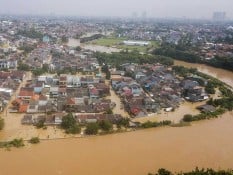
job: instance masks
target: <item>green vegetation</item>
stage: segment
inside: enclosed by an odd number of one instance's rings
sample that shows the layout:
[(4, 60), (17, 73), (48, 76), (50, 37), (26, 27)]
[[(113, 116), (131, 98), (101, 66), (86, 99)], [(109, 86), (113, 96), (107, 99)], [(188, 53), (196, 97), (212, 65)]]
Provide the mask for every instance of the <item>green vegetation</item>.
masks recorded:
[(148, 63), (150, 64), (159, 63), (170, 66), (174, 64), (173, 59), (167, 57), (161, 56), (157, 56), (146, 54), (143, 55), (136, 51), (132, 52), (126, 52), (112, 53), (112, 54), (96, 52), (95, 55), (95, 56), (98, 60), (100, 64), (109, 64), (118, 68), (120, 68), (120, 64), (121, 65), (125, 63), (133, 63), (144, 64)]
[(27, 71), (31, 70), (30, 69), (30, 67), (26, 64), (20, 63), (18, 66), (18, 70)]
[(184, 115), (183, 120), (185, 122), (189, 122), (203, 120), (214, 118), (218, 118), (221, 114), (225, 113), (225, 110), (222, 108), (217, 109), (215, 112), (202, 113), (195, 115), (188, 114)]
[(101, 129), (106, 132), (108, 132), (112, 130), (113, 129), (113, 125), (110, 121), (106, 120), (103, 120), (98, 123), (98, 124), (100, 128)]
[(83, 43), (87, 42), (98, 39), (104, 36), (101, 34), (96, 34), (94, 35), (93, 35), (89, 37), (80, 38), (80, 43)]
[(73, 113), (69, 113), (69, 114), (64, 117), (63, 117), (61, 125), (62, 128), (65, 129), (66, 133), (69, 134), (79, 134), (81, 131), (81, 127), (77, 124), (75, 119), (72, 114)]
[(194, 170), (187, 172), (182, 172), (172, 173), (171, 171), (161, 168), (163, 169), (159, 169), (156, 173), (148, 173), (148, 175), (233, 175), (233, 170), (229, 170), (225, 171), (226, 170), (220, 170), (216, 171), (212, 169), (201, 169), (197, 168)]
[(24, 45), (20, 47), (19, 46), (19, 50), (23, 50), (25, 54), (27, 54), (34, 50), (36, 47), (35, 45)]
[(193, 121), (193, 116), (190, 114), (186, 114), (185, 116), (184, 114), (183, 121), (185, 122), (189, 122)]
[(20, 139), (15, 139), (11, 141), (4, 142), (0, 142), (0, 148), (6, 148), (17, 147), (15, 148), (23, 147), (24, 146), (24, 142), (22, 138)]
[(39, 128), (44, 128), (45, 127), (44, 122), (45, 124), (45, 118), (44, 120), (40, 120), (35, 124), (36, 128), (41, 129)]
[(4, 127), (4, 119), (0, 118), (0, 129), (1, 131)]
[(45, 73), (49, 72), (49, 66), (46, 64), (44, 64), (42, 68), (38, 68), (32, 71), (32, 72), (35, 76), (39, 76)]
[(88, 123), (86, 127), (85, 132), (87, 135), (94, 135), (98, 134), (99, 127), (98, 123)]
[(64, 34), (61, 39), (62, 43), (67, 43), (68, 41), (68, 36), (67, 38)]
[(104, 65), (103, 67), (102, 65), (102, 73), (103, 71), (106, 75), (106, 79), (109, 80), (111, 79), (111, 74), (109, 70), (108, 65)]
[(159, 122), (154, 122), (148, 121), (142, 124), (141, 125), (142, 128), (150, 128), (162, 126), (167, 126), (171, 125), (171, 121), (167, 120)]
[(114, 37), (102, 37), (102, 38), (95, 40), (91, 42), (90, 43), (92, 44), (104, 46), (108, 46), (107, 47), (120, 45), (125, 39), (126, 41), (126, 38)]
[(212, 100), (214, 99), (210, 99), (207, 103), (210, 105), (212, 105), (216, 107), (220, 107), (228, 110), (231, 111), (233, 110), (233, 97), (227, 97), (219, 99)]
[(125, 127), (125, 128), (129, 127), (129, 123), (130, 119), (128, 118), (120, 118), (122, 119), (118, 120), (116, 124), (117, 124), (117, 128)]
[(29, 143), (34, 144), (38, 144), (40, 141), (41, 140), (37, 137), (32, 137), (29, 141)]
[(161, 55), (171, 57), (175, 59), (184, 61), (192, 63), (201, 63), (209, 65), (214, 67), (221, 68), (233, 71), (233, 59), (230, 57), (223, 57), (215, 56), (213, 59), (209, 60), (201, 59), (199, 55), (198, 54), (198, 50), (195, 48), (187, 47), (183, 45), (177, 44), (179, 45), (173, 45), (165, 43), (166, 44), (162, 44), (160, 48), (155, 49), (153, 52), (154, 55)]
[(148, 46), (128, 46), (123, 44), (123, 41), (127, 40), (127, 38), (121, 37), (109, 36), (111, 37), (102, 37), (102, 38), (89, 42), (92, 44), (104, 46), (109, 47), (115, 47), (119, 49), (128, 50), (136, 50), (140, 52), (146, 53), (148, 51), (153, 48), (157, 48), (158, 47), (158, 43), (155, 41), (149, 41), (152, 43)]
[(175, 73), (180, 76), (185, 77), (189, 76), (191, 74), (196, 74), (197, 73), (197, 69), (195, 68), (186, 68), (183, 66), (173, 66), (172, 68)]
[(33, 28), (32, 28), (28, 30), (21, 30), (18, 32), (18, 36), (19, 35), (30, 38), (35, 39), (42, 39), (43, 35), (41, 32), (37, 31)]

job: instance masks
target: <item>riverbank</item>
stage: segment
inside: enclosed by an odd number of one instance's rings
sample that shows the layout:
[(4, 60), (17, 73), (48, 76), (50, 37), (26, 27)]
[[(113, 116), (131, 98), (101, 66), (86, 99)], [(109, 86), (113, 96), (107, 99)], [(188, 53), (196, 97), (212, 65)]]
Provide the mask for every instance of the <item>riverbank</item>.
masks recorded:
[(1, 173), (6, 174), (22, 174), (27, 175), (31, 174), (35, 175), (43, 174), (45, 175), (66, 174), (72, 175), (77, 174), (88, 175), (86, 174), (117, 175), (125, 174), (130, 175), (137, 175), (146, 174), (162, 167), (175, 171), (186, 170), (191, 170), (197, 166), (202, 167), (207, 167), (227, 169), (233, 167), (233, 153), (232, 151), (233, 143), (229, 137), (233, 130), (233, 112), (227, 112), (222, 118), (207, 121), (195, 122), (192, 127), (172, 128), (168, 127), (164, 128), (155, 128), (120, 134), (106, 135), (99, 137), (88, 137), (81, 139), (69, 139), (63, 140), (43, 141), (38, 145), (17, 149), (13, 148), (11, 152), (0, 150), (1, 155), (0, 159), (2, 163), (0, 165)]

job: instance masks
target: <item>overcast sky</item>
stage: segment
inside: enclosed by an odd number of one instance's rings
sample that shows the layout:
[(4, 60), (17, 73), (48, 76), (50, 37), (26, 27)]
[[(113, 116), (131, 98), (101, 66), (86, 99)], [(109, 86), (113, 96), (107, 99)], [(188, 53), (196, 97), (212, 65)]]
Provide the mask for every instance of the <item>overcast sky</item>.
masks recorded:
[(145, 13), (146, 11), (147, 17), (155, 17), (159, 18), (170, 17), (176, 17), (199, 18), (211, 18), (214, 11), (224, 11), (227, 13), (227, 17), (233, 18), (233, 0), (0, 0), (0, 14), (37, 14), (46, 15), (50, 14), (61, 15), (84, 16), (123, 16), (128, 17), (135, 13), (140, 17), (144, 11)]

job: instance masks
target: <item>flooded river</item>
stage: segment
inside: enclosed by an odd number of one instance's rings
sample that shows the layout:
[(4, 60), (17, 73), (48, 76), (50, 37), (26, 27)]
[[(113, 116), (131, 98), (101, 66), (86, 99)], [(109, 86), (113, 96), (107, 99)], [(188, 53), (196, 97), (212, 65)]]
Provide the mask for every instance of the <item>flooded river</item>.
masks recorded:
[[(169, 127), (165, 128), (158, 128), (145, 130), (141, 130), (134, 132), (110, 135), (77, 139), (69, 139), (48, 141), (44, 141), (37, 145), (28, 146), (18, 149), (13, 149), (10, 151), (0, 150), (0, 175), (12, 175), (16, 174), (21, 175), (77, 175), (75, 174), (88, 175), (92, 174), (101, 175), (145, 175), (149, 172), (153, 172), (159, 168), (164, 167), (175, 171), (186, 170), (191, 170), (197, 166), (202, 167), (211, 167), (217, 169), (221, 168), (225, 169), (229, 168), (233, 168), (233, 141), (232, 137), (233, 129), (233, 112), (224, 114), (222, 118), (194, 123), (191, 127), (173, 128)], [(233, 73), (232, 72), (197, 64), (192, 64), (176, 61), (175, 64), (198, 68), (201, 71), (220, 79), (233, 87)]]
[(193, 68), (197, 68), (199, 71), (214, 77), (224, 82), (232, 87), (233, 87), (233, 72), (226, 70), (218, 68), (216, 68), (202, 64), (197, 64), (189, 63), (182, 61), (175, 60), (175, 65), (181, 65), (185, 67)]
[(89, 175), (93, 174), (100, 175), (145, 175), (149, 172), (153, 172), (159, 168), (164, 167), (175, 171), (186, 170), (191, 170), (197, 166), (202, 167), (223, 168), (225, 169), (233, 167), (233, 141), (231, 136), (233, 132), (233, 113), (228, 113), (223, 117), (215, 120), (205, 121), (194, 123), (192, 127), (174, 128), (162, 128), (143, 130), (127, 133), (79, 139), (58, 140), (50, 141), (44, 141), (38, 145), (29, 146), (25, 148), (8, 151), (0, 150), (0, 175), (12, 175), (16, 174), (21, 175), (75, 175), (79, 174), (84, 175)]

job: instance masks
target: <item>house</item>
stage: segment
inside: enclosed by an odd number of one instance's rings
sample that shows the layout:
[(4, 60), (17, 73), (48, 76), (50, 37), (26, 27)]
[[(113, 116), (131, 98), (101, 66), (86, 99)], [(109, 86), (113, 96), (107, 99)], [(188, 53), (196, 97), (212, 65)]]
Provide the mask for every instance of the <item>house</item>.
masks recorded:
[(198, 106), (197, 109), (198, 109), (205, 113), (211, 112), (215, 112), (216, 110), (216, 108), (214, 106), (210, 105), (200, 105), (202, 106)]
[(29, 101), (34, 95), (34, 88), (30, 88), (25, 87), (21, 88), (19, 93), (18, 96), (19, 99), (28, 100)]

